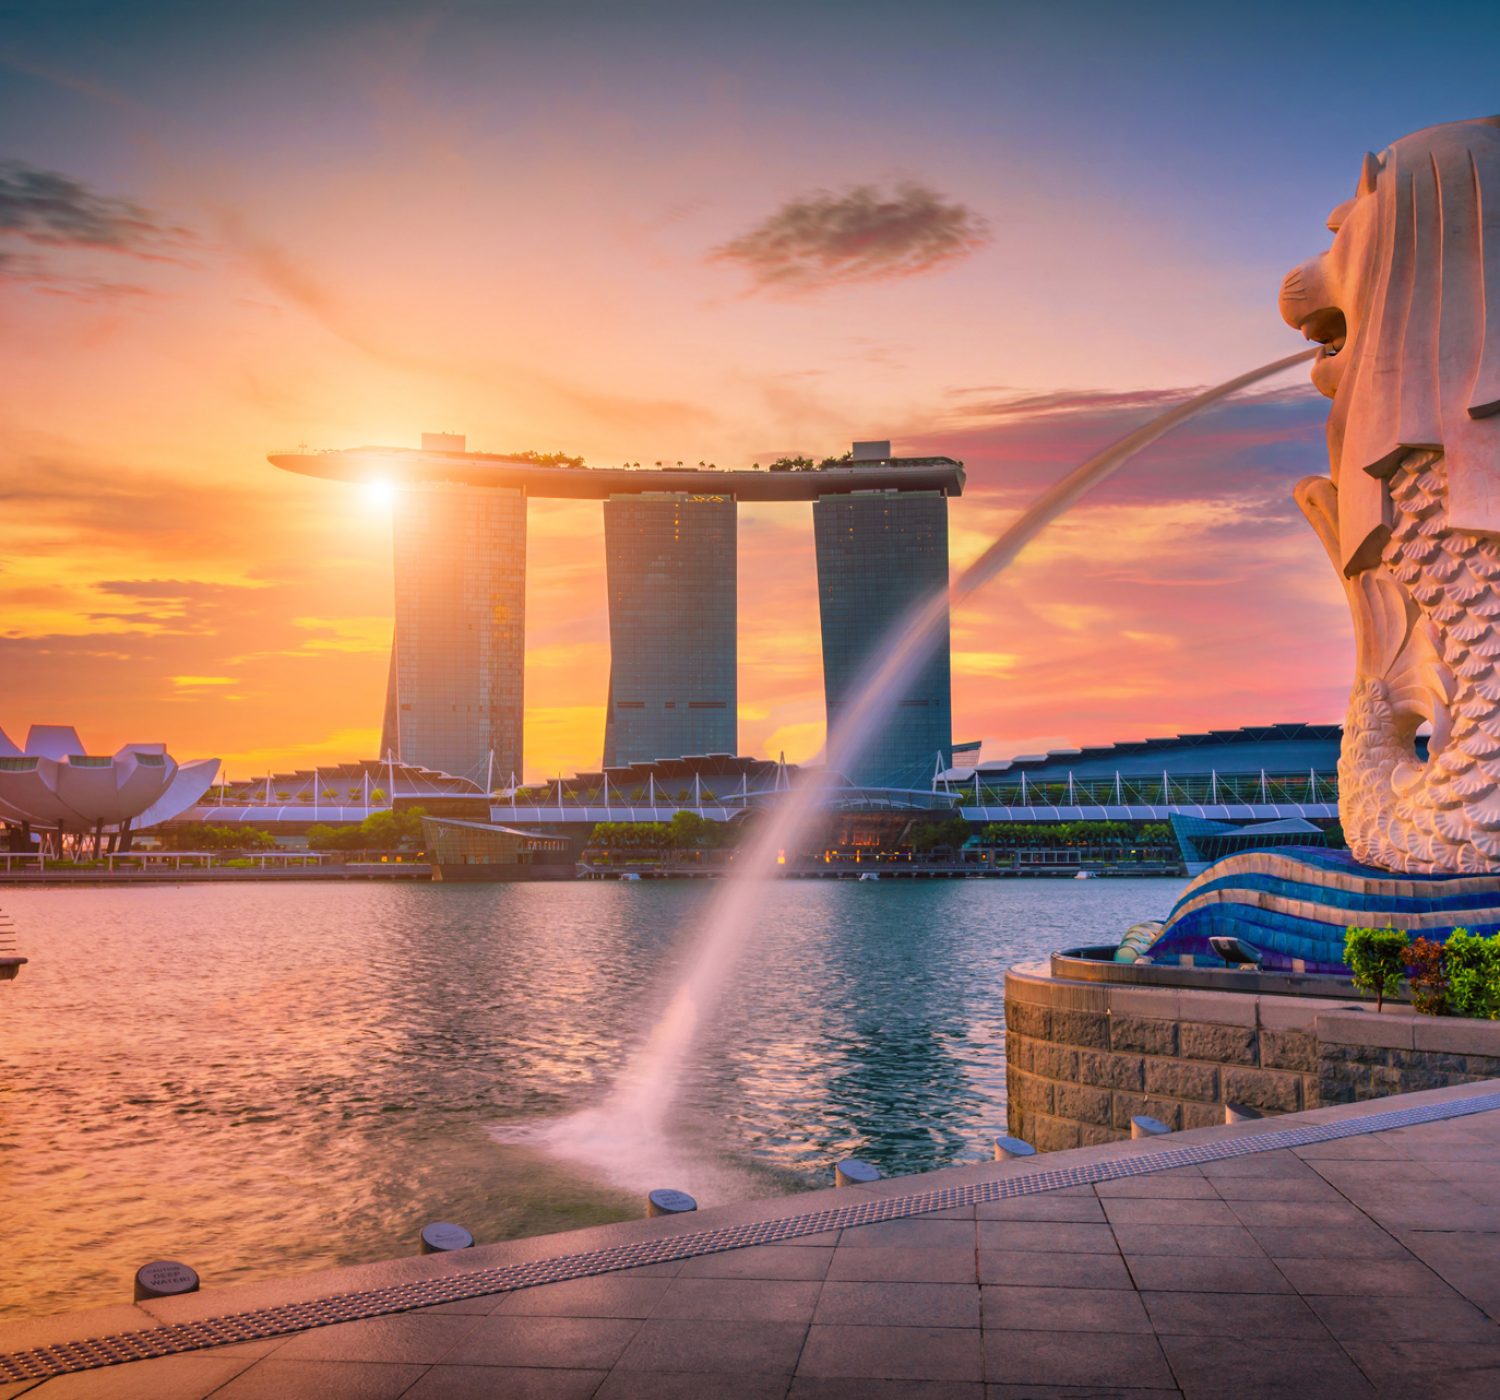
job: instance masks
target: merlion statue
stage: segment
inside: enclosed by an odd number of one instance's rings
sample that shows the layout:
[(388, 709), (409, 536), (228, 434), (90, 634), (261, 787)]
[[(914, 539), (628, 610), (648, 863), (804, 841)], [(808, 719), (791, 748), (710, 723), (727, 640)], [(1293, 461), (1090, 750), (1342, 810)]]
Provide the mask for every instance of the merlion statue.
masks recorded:
[[(1351, 852), (1366, 865), (1409, 874), (1500, 873), (1500, 121), (1499, 117), (1436, 126), (1400, 139), (1381, 155), (1366, 154), (1355, 195), (1330, 215), (1332, 247), (1287, 275), (1279, 299), (1284, 319), (1324, 347), (1313, 364), (1312, 381), (1332, 402), (1328, 431), (1331, 477), (1299, 482), (1295, 496), (1340, 574), (1354, 618), (1357, 661), (1340, 762), (1341, 818)], [(1425, 763), (1414, 746), (1422, 723), (1432, 727)]]

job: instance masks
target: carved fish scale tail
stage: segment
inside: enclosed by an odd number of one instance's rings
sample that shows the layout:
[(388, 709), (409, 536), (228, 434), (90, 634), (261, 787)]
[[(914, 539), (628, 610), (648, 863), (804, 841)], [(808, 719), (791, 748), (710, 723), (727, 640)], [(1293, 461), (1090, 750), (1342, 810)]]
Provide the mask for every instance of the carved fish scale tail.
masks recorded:
[[(1411, 454), (1389, 481), (1394, 524), (1377, 573), (1386, 575), (1362, 593), (1365, 600), (1397, 584), (1408, 622), (1405, 641), (1382, 675), (1361, 674), (1352, 693), (1340, 763), (1341, 814), (1352, 853), (1367, 864), (1409, 873), (1500, 872), (1500, 539), (1448, 529), (1445, 462), (1440, 453)], [(1416, 724), (1424, 717), (1434, 724), (1427, 763), (1416, 760), (1411, 741)], [(1351, 602), (1360, 613), (1359, 590), (1351, 589)]]

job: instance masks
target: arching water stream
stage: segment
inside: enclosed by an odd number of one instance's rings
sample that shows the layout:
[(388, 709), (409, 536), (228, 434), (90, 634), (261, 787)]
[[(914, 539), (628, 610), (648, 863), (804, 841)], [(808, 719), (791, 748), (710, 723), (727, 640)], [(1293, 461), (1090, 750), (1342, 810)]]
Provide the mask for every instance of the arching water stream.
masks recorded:
[[(529, 1139), (553, 1154), (597, 1167), (618, 1184), (636, 1189), (677, 1183), (688, 1145), (669, 1142), (664, 1130), (696, 1032), (718, 1001), (737, 962), (749, 944), (780, 852), (801, 850), (829, 790), (805, 769), (801, 780), (753, 826), (729, 876), (721, 882), (697, 941), (689, 952), (687, 972), (647, 1039), (625, 1066), (608, 1098), (599, 1107), (540, 1127)], [(950, 605), (967, 599), (1003, 570), (1046, 527), (1145, 448), (1182, 423), (1239, 390), (1311, 359), (1316, 348), (1277, 360), (1188, 399), (1102, 450), (1042, 494), (946, 589), (920, 602), (891, 628), (888, 639), (867, 668), (826, 751), (828, 768), (843, 772), (855, 763), (890, 719), (901, 695), (932, 654)]]

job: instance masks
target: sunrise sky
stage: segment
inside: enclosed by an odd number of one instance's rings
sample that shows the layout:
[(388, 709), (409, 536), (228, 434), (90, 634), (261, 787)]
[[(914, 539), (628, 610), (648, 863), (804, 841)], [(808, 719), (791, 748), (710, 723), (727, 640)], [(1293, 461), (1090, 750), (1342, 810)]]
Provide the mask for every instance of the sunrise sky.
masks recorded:
[[(970, 486), (951, 513), (956, 566), (1067, 467), (1179, 396), (1299, 348), (1274, 308), (1282, 273), (1326, 244), (1326, 211), (1352, 193), (1361, 155), (1419, 126), (1496, 111), (1500, 9), (1474, 6), (955, 4), (336, 3), (0, 3), (0, 726), (18, 740), (31, 722), (76, 723), (94, 751), (160, 738), (181, 758), (218, 754), (234, 777), (375, 752), (391, 626), (390, 510), (347, 487), (282, 475), (264, 460), (276, 448), (416, 442), (423, 429), (465, 432), (475, 448), (564, 450), (600, 464), (661, 459), (746, 464), (794, 451), (821, 457), (865, 436), (964, 459)], [(1010, 750), (1340, 714), (1352, 656), (1341, 592), (1289, 496), (1298, 477), (1322, 470), (1324, 405), (1296, 373), (1177, 432), (1055, 529), (954, 620), (955, 736)], [(599, 506), (536, 501), (530, 515), (526, 776), (535, 779), (599, 762), (608, 659)], [(810, 506), (741, 508), (740, 751), (806, 759), (822, 744), (823, 714)]]

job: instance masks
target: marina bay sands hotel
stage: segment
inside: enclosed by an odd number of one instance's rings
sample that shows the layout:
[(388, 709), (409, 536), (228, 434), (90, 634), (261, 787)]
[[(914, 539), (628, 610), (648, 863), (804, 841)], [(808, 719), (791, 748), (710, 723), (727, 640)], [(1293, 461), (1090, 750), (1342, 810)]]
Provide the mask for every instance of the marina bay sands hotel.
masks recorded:
[[(270, 462), (287, 471), (340, 481), (393, 483), (401, 490), (394, 520), (395, 627), (380, 755), (497, 785), (522, 772), (527, 498), (599, 499), (603, 502), (611, 658), (603, 768), (684, 756), (737, 753), (737, 502), (812, 502), (827, 717), (833, 727), (868, 658), (910, 603), (948, 584), (947, 499), (964, 488), (963, 464), (947, 457), (895, 458), (888, 442), (861, 442), (843, 459), (751, 470), (671, 467), (590, 469), (567, 459), (468, 452), (462, 435), (424, 434), (420, 450), (378, 447), (271, 455)], [(925, 787), (939, 758), (946, 768), (952, 747), (949, 638), (945, 624), (940, 648), (900, 701), (896, 720), (850, 779), (868, 785)]]

